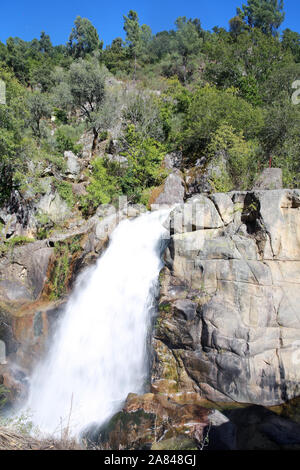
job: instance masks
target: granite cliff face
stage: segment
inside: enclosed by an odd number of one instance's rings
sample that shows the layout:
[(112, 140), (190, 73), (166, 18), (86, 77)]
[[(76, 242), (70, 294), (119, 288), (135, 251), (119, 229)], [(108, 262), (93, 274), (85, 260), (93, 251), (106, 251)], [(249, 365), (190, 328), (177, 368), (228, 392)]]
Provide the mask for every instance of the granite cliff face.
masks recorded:
[[(300, 345), (300, 192), (296, 190), (277, 190), (273, 191), (236, 192), (225, 194), (215, 194), (210, 197), (195, 196), (174, 210), (171, 217), (172, 236), (165, 256), (166, 266), (162, 274), (160, 305), (160, 312), (154, 339), (155, 358), (152, 385), (154, 389), (171, 391), (175, 388), (198, 392), (201, 396), (214, 401), (234, 401), (268, 406), (280, 404), (299, 395), (300, 371), (299, 367)], [(176, 373), (174, 377), (168, 377), (168, 365), (173, 362)]]
[[(157, 317), (154, 324), (150, 347), (152, 360), (146, 394), (141, 396), (130, 394), (122, 410), (103, 428), (88, 432), (92, 441), (106, 449), (201, 449), (208, 444), (223, 449), (300, 448), (300, 422), (297, 398), (300, 394), (300, 297), (298, 284), (300, 280), (300, 190), (254, 190), (249, 192), (206, 195), (199, 194), (176, 206), (167, 222), (171, 235), (164, 255), (165, 266), (160, 275), (160, 292)], [(17, 400), (26, 389), (26, 375), (46, 346), (53, 332), (67, 293), (79, 271), (93, 262), (105, 248), (109, 235), (120, 219), (139, 215), (143, 208), (129, 206), (126, 212), (116, 214), (111, 207), (100, 207), (95, 216), (87, 221), (71, 221), (64, 231), (52, 235), (49, 239), (25, 245), (3, 255), (0, 261), (1, 336), (8, 348), (8, 364), (0, 367), (0, 379), (12, 392), (11, 401)], [(66, 283), (66, 291), (60, 298), (50, 300), (56, 275)], [(57, 262), (64, 256), (70, 269), (61, 277)], [(9, 366), (18, 363), (20, 369)]]

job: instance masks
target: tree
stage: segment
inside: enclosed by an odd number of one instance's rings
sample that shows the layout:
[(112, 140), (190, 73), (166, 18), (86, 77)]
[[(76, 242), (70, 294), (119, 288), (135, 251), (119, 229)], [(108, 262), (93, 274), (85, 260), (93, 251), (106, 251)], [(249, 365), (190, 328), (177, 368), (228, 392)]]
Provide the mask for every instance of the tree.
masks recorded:
[(92, 24), (87, 18), (82, 18), (79, 16), (77, 16), (74, 23), (74, 26), (69, 37), (68, 48), (71, 54), (72, 55), (77, 58), (82, 57), (95, 51), (100, 51), (103, 46), (103, 41), (100, 41), (96, 28)]
[(126, 33), (126, 41), (129, 47), (131, 55), (134, 61), (134, 73), (133, 78), (136, 79), (137, 63), (137, 59), (141, 56), (146, 53), (149, 48), (152, 37), (152, 33), (150, 27), (146, 25), (139, 26), (139, 20), (138, 15), (134, 10), (130, 10), (127, 16), (123, 15), (124, 21), (124, 29)]
[(162, 141), (164, 136), (162, 119), (160, 113), (160, 109), (158, 105), (158, 101), (153, 94), (139, 91), (134, 91), (127, 94), (126, 100), (126, 104), (123, 110), (123, 116), (127, 123), (134, 125), (136, 130), (142, 138), (151, 137), (158, 141)]
[(284, 20), (286, 14), (283, 12), (284, 4), (283, 0), (248, 0), (248, 5), (242, 5), (242, 9), (237, 8), (237, 14), (248, 24), (250, 28), (259, 28), (266, 34), (271, 34), (276, 37), (277, 31), (280, 26)]
[(177, 49), (180, 55), (182, 63), (183, 73), (183, 82), (186, 83), (187, 78), (189, 61), (193, 55), (199, 54), (203, 41), (203, 40), (200, 36), (201, 28), (200, 21), (196, 20), (192, 21), (190, 18), (188, 21), (186, 17), (179, 17), (175, 22), (177, 29), (175, 38), (177, 45)]
[(238, 96), (236, 89), (219, 90), (214, 87), (207, 86), (199, 88), (190, 97), (188, 108), (184, 115), (183, 132), (178, 136), (184, 148), (184, 150), (197, 158), (205, 153), (213, 135), (222, 124), (226, 124), (232, 127), (238, 133), (243, 132), (246, 139), (252, 139), (258, 136), (264, 122), (262, 111)]
[(13, 74), (0, 66), (0, 79), (4, 81), (6, 85), (6, 104), (0, 104), (0, 204), (6, 201), (9, 197), (13, 189), (17, 187), (17, 183), (15, 177), (17, 171), (23, 172), (24, 160), (21, 155), (22, 140), (24, 133), (24, 124), (27, 117), (27, 113), (25, 95), (25, 90), (14, 77)]
[(17, 78), (23, 83), (28, 83), (28, 79), (29, 71), (28, 64), (26, 61), (26, 48), (27, 50), (26, 42), (19, 38), (15, 38), (9, 37), (6, 42), (7, 48), (7, 63), (13, 70)]
[(51, 54), (53, 50), (53, 46), (49, 35), (48, 35), (43, 31), (42, 31), (40, 36), (39, 45), (39, 50), (43, 53), (50, 55)]
[(47, 95), (43, 94), (39, 91), (36, 91), (29, 94), (27, 102), (29, 111), (30, 113), (30, 117), (29, 122), (35, 136), (39, 138), (41, 137), (41, 132), (40, 123), (43, 118), (49, 118), (51, 115), (51, 111), (52, 109)]
[(95, 151), (96, 146), (100, 129), (104, 126), (108, 126), (113, 118), (114, 113), (112, 111), (113, 107), (111, 103), (111, 109), (106, 108), (106, 117), (103, 116), (103, 108), (106, 103), (108, 98), (106, 92), (105, 83), (109, 73), (107, 69), (104, 65), (100, 65), (97, 59), (87, 60), (81, 59), (72, 63), (68, 72), (64, 72), (63, 70), (58, 68), (53, 75), (57, 85), (54, 90), (53, 95), (53, 103), (61, 108), (70, 109), (76, 111), (80, 110), (81, 116), (85, 119), (88, 129), (92, 130), (94, 135), (92, 151)]
[(144, 192), (148, 188), (159, 186), (162, 182), (166, 174), (162, 169), (162, 162), (166, 152), (164, 146), (150, 137), (143, 138), (136, 130), (135, 125), (131, 124), (127, 127), (126, 140), (128, 149), (120, 154), (127, 158), (127, 165), (121, 179), (121, 184), (122, 192), (128, 196), (130, 202), (140, 202)]
[(103, 53), (103, 60), (109, 71), (113, 73), (117, 71), (126, 69), (128, 56), (124, 41), (119, 36), (112, 41), (111, 45), (106, 47), (105, 51)]
[(289, 49), (292, 53), (296, 62), (300, 62), (300, 34), (289, 29), (285, 29), (283, 32), (282, 37), (282, 44), (284, 49), (287, 50)]
[(100, 204), (105, 204), (110, 203), (119, 193), (121, 195), (118, 178), (113, 173), (112, 169), (110, 167), (110, 162), (100, 157), (93, 159), (92, 166), (92, 174), (90, 179), (90, 183), (87, 188), (87, 194), (81, 198), (81, 202), (82, 208), (85, 213), (88, 214), (92, 213)]
[(149, 51), (154, 59), (159, 61), (165, 56), (174, 52), (176, 48), (175, 35), (175, 30), (167, 31), (158, 32), (152, 39)]
[(236, 15), (236, 16), (231, 19), (230, 18), (229, 25), (230, 33), (236, 38), (237, 36), (247, 28), (247, 26), (240, 16)]

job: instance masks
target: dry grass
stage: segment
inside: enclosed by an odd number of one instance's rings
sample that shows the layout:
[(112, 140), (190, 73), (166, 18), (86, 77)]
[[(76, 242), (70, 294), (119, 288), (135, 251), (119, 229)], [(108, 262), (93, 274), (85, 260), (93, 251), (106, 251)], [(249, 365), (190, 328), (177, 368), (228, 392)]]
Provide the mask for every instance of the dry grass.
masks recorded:
[(0, 450), (81, 450), (82, 448), (76, 441), (71, 439), (67, 439), (57, 440), (49, 438), (40, 440), (27, 435), (20, 434), (13, 430), (5, 427), (0, 427)]

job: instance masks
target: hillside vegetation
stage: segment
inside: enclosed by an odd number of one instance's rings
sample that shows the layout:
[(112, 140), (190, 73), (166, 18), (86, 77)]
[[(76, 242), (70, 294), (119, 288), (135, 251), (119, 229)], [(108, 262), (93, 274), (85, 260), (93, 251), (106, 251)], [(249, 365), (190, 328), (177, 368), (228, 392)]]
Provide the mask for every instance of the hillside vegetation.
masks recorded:
[[(78, 211), (84, 216), (91, 215), (100, 204), (116, 201), (120, 195), (126, 195), (130, 202), (148, 204), (153, 189), (160, 186), (168, 174), (164, 164), (165, 155), (174, 152), (181, 155), (179, 169), (184, 173), (195, 167), (205, 174), (206, 168), (218, 166), (219, 170), (210, 174), (211, 191), (228, 191), (234, 189), (250, 189), (258, 173), (270, 164), (282, 168), (284, 187), (299, 188), (299, 125), (300, 107), (292, 103), (293, 84), (300, 76), (300, 34), (286, 28), (280, 35), (278, 30), (284, 18), (283, 1), (249, 0), (229, 22), (228, 30), (214, 26), (212, 31), (203, 30), (200, 19), (177, 18), (173, 30), (152, 34), (150, 27), (140, 23), (137, 12), (131, 11), (124, 18), (125, 42), (119, 37), (104, 49), (100, 34), (88, 19), (77, 16), (67, 44), (53, 47), (50, 36), (42, 31), (39, 39), (27, 42), (19, 38), (8, 38), (5, 44), (0, 43), (0, 78), (6, 83), (6, 105), (0, 105), (0, 202), (3, 208), (12, 203), (12, 195), (22, 205), (35, 201), (50, 190), (56, 192), (69, 208)], [(40, 209), (37, 215), (40, 227), (38, 237), (43, 238), (47, 233), (48, 216)], [(66, 152), (72, 152), (71, 159), (80, 164), (80, 171), (71, 171)]]

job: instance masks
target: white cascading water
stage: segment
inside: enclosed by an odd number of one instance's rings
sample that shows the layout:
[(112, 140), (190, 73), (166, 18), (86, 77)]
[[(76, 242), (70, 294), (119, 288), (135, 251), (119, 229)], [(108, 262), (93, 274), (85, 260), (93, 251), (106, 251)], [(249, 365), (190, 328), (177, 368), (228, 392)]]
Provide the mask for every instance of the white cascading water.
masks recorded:
[(77, 435), (87, 426), (92, 423), (102, 424), (120, 409), (129, 392), (142, 393), (148, 372), (147, 345), (147, 336), (154, 310), (158, 284), (158, 278), (162, 265), (161, 256), (162, 240), (167, 233), (163, 225), (169, 211), (159, 211), (145, 214), (131, 221), (127, 220), (122, 221), (113, 232), (109, 246), (93, 268), (88, 269), (81, 277), (69, 300), (47, 357), (36, 369), (32, 377), (26, 410), (30, 411), (32, 421), (43, 433), (57, 434), (61, 432), (61, 428), (68, 426), (71, 435)]

